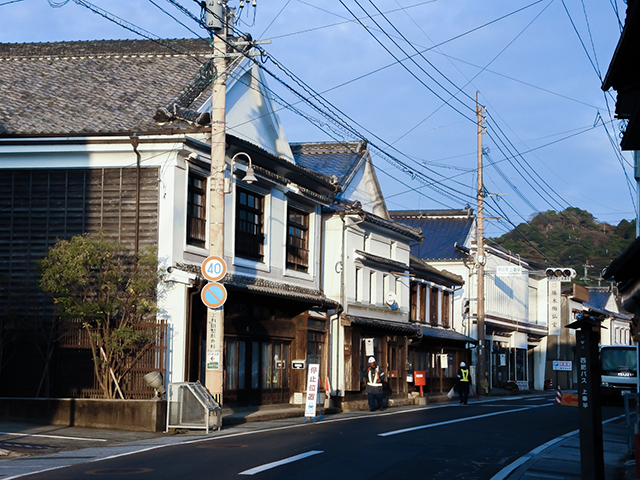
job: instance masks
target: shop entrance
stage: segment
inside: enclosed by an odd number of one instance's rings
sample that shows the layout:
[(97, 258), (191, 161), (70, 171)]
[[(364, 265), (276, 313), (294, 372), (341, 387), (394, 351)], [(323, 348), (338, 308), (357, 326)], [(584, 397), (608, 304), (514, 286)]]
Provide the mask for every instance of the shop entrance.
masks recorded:
[(225, 400), (242, 404), (277, 404), (289, 402), (290, 364), (290, 342), (271, 340), (234, 339), (228, 338), (225, 342)]

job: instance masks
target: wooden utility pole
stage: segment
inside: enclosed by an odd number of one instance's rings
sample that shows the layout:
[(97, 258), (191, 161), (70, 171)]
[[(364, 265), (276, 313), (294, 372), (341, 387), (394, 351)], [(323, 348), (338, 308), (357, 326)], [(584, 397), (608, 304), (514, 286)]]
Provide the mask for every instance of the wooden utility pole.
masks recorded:
[[(212, 44), (214, 57), (213, 62), (215, 70), (212, 93), (211, 122), (212, 126), (211, 147), (211, 162), (209, 184), (209, 255), (224, 258), (224, 185), (226, 165), (225, 157), (226, 153), (225, 143), (226, 137), (225, 119), (226, 109), (226, 46), (227, 10), (226, 5), (215, 2), (207, 2), (207, 14), (212, 14), (214, 25), (210, 27), (214, 33)], [(214, 397), (218, 403), (222, 404), (223, 380), (224, 310), (222, 306), (214, 309), (207, 308), (207, 336), (205, 386)]]
[[(485, 323), (485, 300), (484, 277), (484, 266), (486, 262), (483, 239), (484, 231), (484, 220), (483, 201), (484, 197), (483, 178), (483, 157), (482, 136), (484, 132), (484, 126), (485, 120), (483, 116), (485, 109), (478, 104), (478, 92), (476, 92), (477, 137), (477, 250), (477, 254), (476, 258), (477, 266), (477, 314), (478, 348), (477, 382), (480, 386), (483, 380), (488, 381), (486, 366)], [(484, 393), (482, 388), (478, 388), (478, 392)]]

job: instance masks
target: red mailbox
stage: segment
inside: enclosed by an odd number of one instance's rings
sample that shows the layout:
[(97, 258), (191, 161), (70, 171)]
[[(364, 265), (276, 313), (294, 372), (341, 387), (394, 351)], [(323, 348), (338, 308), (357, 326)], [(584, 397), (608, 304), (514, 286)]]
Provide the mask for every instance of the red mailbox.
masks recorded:
[(426, 384), (426, 371), (414, 371), (414, 383), (415, 385), (420, 387), (420, 397), (423, 397), (423, 388)]

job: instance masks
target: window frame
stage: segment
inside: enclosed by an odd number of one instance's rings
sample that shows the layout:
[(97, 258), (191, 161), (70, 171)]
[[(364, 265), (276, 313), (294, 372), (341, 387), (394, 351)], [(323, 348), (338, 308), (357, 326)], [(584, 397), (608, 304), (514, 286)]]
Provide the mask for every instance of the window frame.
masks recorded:
[[(264, 262), (265, 254), (265, 195), (260, 194), (248, 189), (237, 187), (235, 199), (235, 215), (234, 232), (235, 236), (234, 247), (234, 256), (255, 261)], [(254, 226), (253, 230), (258, 230), (254, 233), (250, 232), (248, 226)], [(255, 199), (250, 206), (249, 198)], [(242, 218), (243, 214), (248, 217), (252, 216), (255, 218)], [(245, 196), (247, 200), (243, 202), (241, 196)], [(242, 228), (241, 227), (243, 222), (247, 225)], [(251, 240), (246, 240), (248, 236)]]
[[(187, 245), (203, 248), (206, 248), (207, 226), (207, 186), (208, 178), (204, 175), (189, 169), (187, 178), (186, 221), (186, 241)], [(200, 197), (202, 203), (198, 204), (192, 200), (192, 195)], [(202, 182), (202, 186), (192, 185), (192, 179)]]
[[(286, 256), (285, 263), (286, 269), (293, 270), (298, 272), (309, 273), (310, 241), (310, 213), (291, 205), (287, 205), (287, 226), (286, 237), (287, 239), (285, 249)], [(302, 219), (302, 222), (292, 220), (292, 214)], [(298, 241), (301, 245), (293, 245), (292, 239)], [(295, 233), (299, 231), (300, 235), (296, 235), (291, 233), (292, 228)]]

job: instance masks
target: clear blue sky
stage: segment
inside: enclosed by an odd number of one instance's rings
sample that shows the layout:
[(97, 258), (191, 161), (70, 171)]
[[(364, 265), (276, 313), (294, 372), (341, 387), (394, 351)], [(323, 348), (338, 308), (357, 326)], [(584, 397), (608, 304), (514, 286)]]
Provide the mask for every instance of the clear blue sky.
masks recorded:
[[(589, 211), (600, 221), (616, 224), (621, 220), (634, 218), (635, 185), (631, 154), (619, 152), (620, 123), (613, 118), (616, 94), (605, 96), (600, 87), (620, 35), (620, 22), (624, 22), (626, 4), (617, 0), (550, 0), (478, 2), (474, 0), (258, 0), (256, 9), (247, 1), (236, 27), (256, 38), (273, 40), (264, 50), (333, 106), (352, 134), (328, 121), (305, 105), (276, 80), (268, 78), (269, 86), (288, 104), (304, 112), (304, 117), (281, 105), (280, 112), (289, 141), (352, 140), (355, 133), (370, 140), (378, 175), (389, 209), (423, 209), (460, 208), (475, 203), (476, 134), (474, 97), (479, 90), (480, 103), (488, 108), (484, 185), (489, 193), (501, 196), (487, 198), (488, 215), (502, 215), (517, 225), (540, 211), (565, 209), (568, 205)], [(0, 0), (0, 43), (135, 38), (141, 37), (71, 1)], [(91, 3), (161, 38), (206, 37), (206, 32), (167, 0), (95, 0)], [(264, 65), (292, 88), (304, 94), (304, 89), (270, 60)], [(506, 221), (490, 221), (487, 236), (499, 235), (511, 227)], [(192, 0), (179, 2), (197, 15), (200, 7)], [(320, 127), (308, 120), (308, 116), (325, 121)], [(229, 6), (239, 7), (239, 0), (229, 0)], [(406, 166), (400, 169), (390, 155)]]

